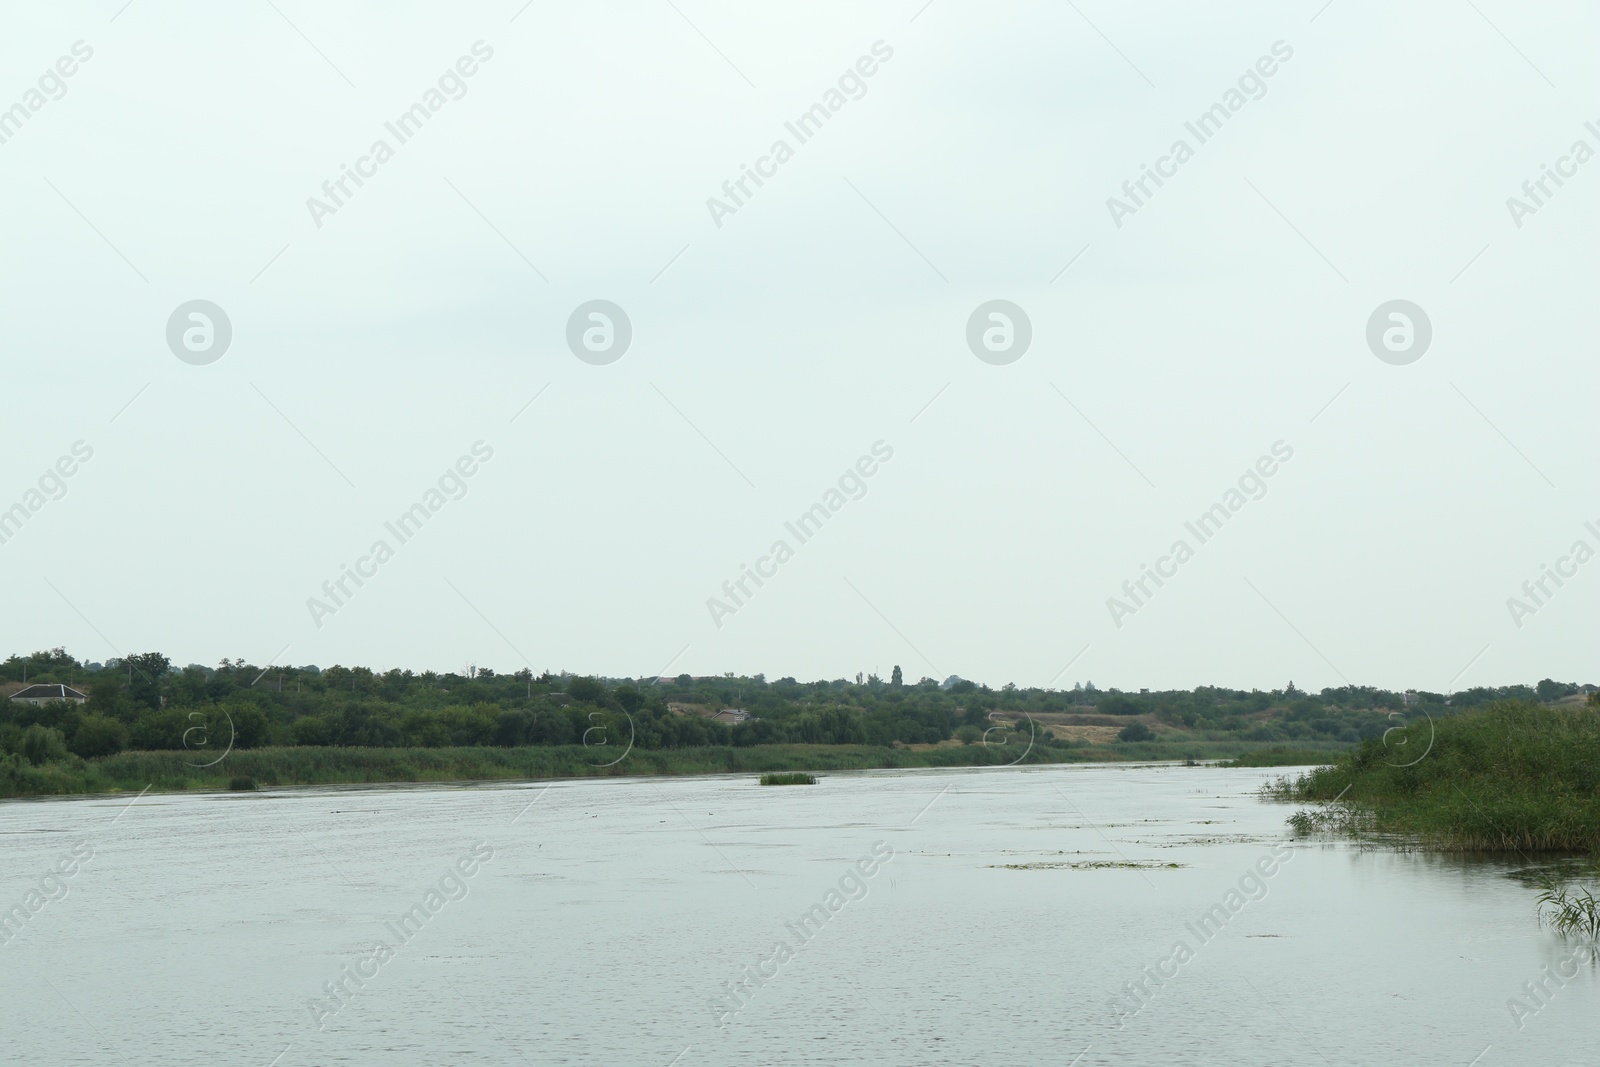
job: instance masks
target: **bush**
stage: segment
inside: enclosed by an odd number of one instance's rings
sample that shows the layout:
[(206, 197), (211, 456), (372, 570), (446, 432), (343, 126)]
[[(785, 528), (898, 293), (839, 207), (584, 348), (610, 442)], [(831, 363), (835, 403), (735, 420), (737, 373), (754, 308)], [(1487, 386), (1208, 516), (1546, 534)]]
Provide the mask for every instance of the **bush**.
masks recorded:
[(785, 772), (781, 773), (772, 773), (761, 775), (760, 784), (765, 786), (788, 785), (805, 785), (816, 784), (817, 779), (812, 774), (801, 772)]
[(965, 745), (971, 745), (982, 739), (983, 731), (976, 725), (969, 724), (959, 727), (953, 735)]
[(1122, 728), (1118, 735), (1118, 740), (1124, 742), (1140, 742), (1154, 740), (1155, 734), (1144, 723), (1135, 721)]
[(253, 791), (257, 789), (257, 785), (253, 778), (246, 776), (235, 776), (230, 779), (228, 786), (229, 790), (234, 791)]

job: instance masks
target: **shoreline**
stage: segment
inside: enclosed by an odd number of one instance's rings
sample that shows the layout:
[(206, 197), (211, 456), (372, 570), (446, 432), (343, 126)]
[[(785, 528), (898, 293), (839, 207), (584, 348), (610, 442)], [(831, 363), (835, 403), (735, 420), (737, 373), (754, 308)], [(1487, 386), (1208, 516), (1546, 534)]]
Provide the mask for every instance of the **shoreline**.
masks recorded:
[(1269, 751), (1276, 746), (1213, 742), (1177, 745), (1135, 744), (1110, 746), (1040, 747), (1014, 756), (1002, 746), (975, 745), (917, 750), (854, 745), (782, 745), (636, 750), (612, 764), (595, 764), (595, 749), (576, 746), (512, 748), (371, 749), (298, 747), (236, 750), (208, 768), (189, 763), (192, 753), (176, 751), (124, 753), (71, 766), (55, 764), (33, 769), (31, 780), (4, 782), (0, 801), (130, 795), (141, 793), (246, 793), (296, 787), (422, 786), (468, 788), (499, 783), (525, 783), (579, 780), (744, 775), (796, 771), (825, 774), (848, 772), (1115, 763), (1126, 765), (1192, 761), (1210, 766), (1242, 757), (1269, 758), (1310, 755), (1304, 752)]

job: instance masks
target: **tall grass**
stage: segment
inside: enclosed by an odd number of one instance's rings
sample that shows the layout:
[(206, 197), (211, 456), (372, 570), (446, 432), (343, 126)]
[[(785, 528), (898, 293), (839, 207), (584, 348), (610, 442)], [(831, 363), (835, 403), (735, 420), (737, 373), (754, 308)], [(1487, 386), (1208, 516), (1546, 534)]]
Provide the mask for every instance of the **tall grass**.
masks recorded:
[(1274, 745), (1274, 746), (1243, 754), (1225, 765), (1232, 768), (1251, 767), (1272, 767), (1332, 764), (1343, 749), (1338, 748), (1318, 749)]
[[(579, 746), (420, 748), (291, 747), (236, 750), (213, 767), (195, 767), (193, 753), (136, 751), (92, 760), (75, 759), (35, 768), (18, 757), (0, 757), (0, 797), (142, 790), (149, 785), (154, 791), (223, 790), (235, 779), (249, 779), (261, 786), (399, 783), (650, 775), (681, 775), (1003, 764), (1016, 757), (999, 746), (965, 746), (924, 751), (860, 745), (768, 745), (744, 747), (725, 746), (634, 751), (615, 765), (605, 765), (611, 755), (604, 749)], [(1039, 748), (1024, 762), (1041, 763), (1075, 759), (1072, 750)]]
[(74, 756), (36, 767), (20, 756), (0, 756), (0, 797), (139, 791), (225, 790), (233, 778), (251, 779), (260, 786), (403, 783), (652, 775), (684, 775), (1043, 764), (1138, 760), (1220, 760), (1267, 747), (1264, 743), (1191, 741), (1100, 745), (1012, 744), (974, 744), (917, 750), (884, 746), (779, 744), (742, 747), (725, 746), (633, 751), (614, 765), (607, 764), (616, 754), (605, 748), (577, 746), (420, 748), (286, 747), (235, 750), (213, 767), (197, 767), (198, 755), (187, 751), (131, 751), (88, 761)]
[(1593, 851), (1600, 847), (1600, 709), (1505, 703), (1407, 727), (1407, 736), (1365, 742), (1333, 763), (1268, 789), (1269, 796), (1288, 801), (1338, 802), (1344, 806), (1296, 814), (1296, 828), (1396, 834), (1428, 847), (1466, 851)]
[(1541, 881), (1542, 890), (1536, 902), (1540, 920), (1564, 934), (1583, 936), (1592, 939), (1600, 938), (1600, 902), (1587, 888), (1579, 890), (1552, 875)]

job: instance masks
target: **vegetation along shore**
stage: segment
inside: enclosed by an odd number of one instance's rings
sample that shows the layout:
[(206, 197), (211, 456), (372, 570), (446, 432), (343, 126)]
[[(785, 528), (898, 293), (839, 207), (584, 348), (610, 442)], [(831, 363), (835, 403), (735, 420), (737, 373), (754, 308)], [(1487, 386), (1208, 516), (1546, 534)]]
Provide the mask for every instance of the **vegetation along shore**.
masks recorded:
[(55, 648), (0, 662), (0, 796), (318, 784), (490, 780), (617, 775), (793, 772), (1125, 760), (1233, 760), (1237, 766), (1303, 765), (1331, 760), (1362, 743), (1387, 751), (1395, 730), (1409, 723), (1441, 722), (1488, 703), (1513, 697), (1547, 708), (1585, 699), (1580, 685), (1548, 681), (1446, 695), (1351, 686), (1309, 694), (1291, 684), (1269, 691), (1217, 687), (1132, 693), (1077, 682), (1071, 689), (993, 687), (958, 678), (906, 680), (897, 666), (889, 677), (804, 681), (735, 676), (610, 679), (465, 666), (454, 672), (375, 671), (361, 667), (257, 667), (240, 659), (179, 668), (159, 652), (89, 663)]
[(1592, 699), (1581, 703), (1549, 704), (1508, 701), (1410, 726), (1402, 734), (1364, 742), (1339, 756), (1335, 763), (1277, 783), (1267, 794), (1285, 801), (1313, 802), (1315, 806), (1295, 813), (1289, 821), (1297, 830), (1355, 835), (1392, 835), (1397, 841), (1441, 850), (1530, 854), (1537, 851), (1588, 852), (1600, 851), (1600, 709)]

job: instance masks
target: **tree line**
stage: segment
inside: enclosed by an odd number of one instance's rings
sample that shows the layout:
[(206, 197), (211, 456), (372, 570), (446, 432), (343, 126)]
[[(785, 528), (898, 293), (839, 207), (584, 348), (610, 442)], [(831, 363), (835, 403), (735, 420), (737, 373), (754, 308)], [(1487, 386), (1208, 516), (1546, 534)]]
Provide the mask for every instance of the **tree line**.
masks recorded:
[[(608, 679), (522, 670), (507, 674), (470, 665), (453, 672), (374, 671), (364, 667), (257, 667), (241, 659), (178, 667), (164, 653), (143, 653), (102, 664), (82, 661), (58, 648), (0, 662), (0, 683), (63, 683), (88, 694), (86, 704), (0, 702), (0, 750), (39, 763), (68, 752), (88, 759), (128, 750), (190, 749), (200, 754), (268, 746), (408, 747), (566, 745), (651, 749), (792, 743), (889, 745), (981, 740), (1004, 721), (1020, 724), (1029, 715), (1135, 716), (1205, 736), (1257, 741), (1313, 739), (1353, 742), (1380, 735), (1400, 718), (1437, 715), (1502, 699), (1554, 701), (1578, 692), (1578, 685), (1551, 681), (1443, 694), (1348, 686), (1307, 693), (1290, 684), (1268, 691), (1213, 687), (1133, 693), (1082, 685), (1070, 690), (989, 686), (954, 677), (908, 683), (897, 665), (888, 681), (875, 676), (805, 682), (752, 676)], [(706, 716), (724, 709), (741, 709), (749, 718), (731, 725)], [(1122, 732), (1124, 741), (1148, 740), (1153, 734), (1141, 725)], [(1048, 733), (1028, 728), (1039, 744), (1056, 744)]]

